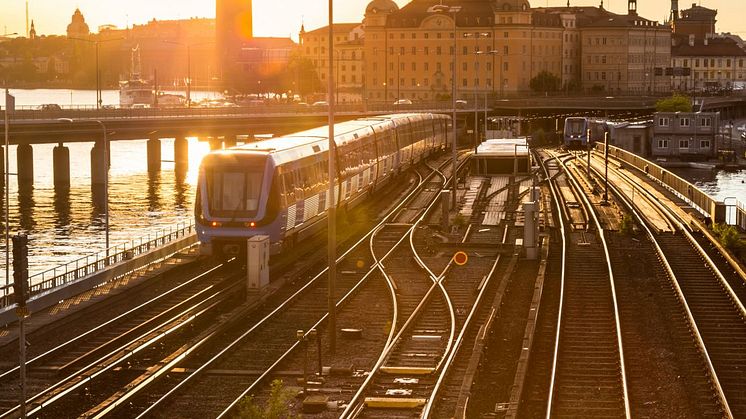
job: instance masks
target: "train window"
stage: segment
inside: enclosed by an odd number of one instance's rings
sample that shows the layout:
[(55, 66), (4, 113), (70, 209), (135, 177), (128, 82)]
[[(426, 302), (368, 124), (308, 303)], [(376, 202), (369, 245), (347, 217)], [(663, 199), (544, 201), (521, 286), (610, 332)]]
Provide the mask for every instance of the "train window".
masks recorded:
[(245, 171), (234, 169), (230, 170), (210, 170), (207, 174), (209, 207), (211, 215), (219, 217), (254, 217), (258, 209), (263, 175), (261, 171)]

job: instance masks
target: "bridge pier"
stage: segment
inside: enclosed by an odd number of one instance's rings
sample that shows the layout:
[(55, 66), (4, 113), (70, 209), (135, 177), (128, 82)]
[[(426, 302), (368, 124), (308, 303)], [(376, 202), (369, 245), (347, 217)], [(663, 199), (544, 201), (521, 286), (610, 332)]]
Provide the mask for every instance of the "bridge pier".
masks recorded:
[(235, 147), (237, 144), (237, 139), (235, 134), (230, 134), (232, 135), (225, 135), (224, 138), (223, 145), (224, 143), (224, 148), (228, 148)]
[(160, 171), (161, 167), (161, 145), (159, 139), (149, 139), (147, 142), (147, 153), (148, 171), (153, 172)]
[(104, 145), (102, 140), (100, 140), (95, 142), (93, 147), (91, 150), (91, 176), (92, 186), (101, 186), (105, 185), (108, 174), (108, 169), (104, 152)]
[(222, 142), (219, 137), (210, 137), (209, 140), (210, 149), (211, 151), (220, 150), (222, 147)]
[(17, 151), (17, 163), (18, 181), (19, 185), (23, 185), (27, 186), (33, 184), (34, 173), (33, 168), (33, 147), (29, 144), (23, 144), (18, 146)]
[(188, 143), (187, 139), (182, 137), (175, 138), (174, 147), (174, 153), (175, 169), (177, 172), (186, 171), (188, 168)]
[(54, 147), (53, 152), (53, 172), (54, 184), (56, 188), (66, 188), (70, 186), (70, 156), (69, 149), (62, 144), (64, 143), (59, 143), (59, 145)]

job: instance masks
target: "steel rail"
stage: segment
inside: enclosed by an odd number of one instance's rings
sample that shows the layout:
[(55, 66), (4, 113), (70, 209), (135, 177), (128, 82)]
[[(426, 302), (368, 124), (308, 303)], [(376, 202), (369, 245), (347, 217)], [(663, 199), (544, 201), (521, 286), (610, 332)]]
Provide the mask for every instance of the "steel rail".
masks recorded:
[[(487, 275), (487, 282), (482, 286), (476, 299), (455, 341), (453, 350), (447, 353), (447, 357), (444, 368), (440, 369), (440, 373), (433, 388), (432, 394), (429, 398), (420, 416), (422, 418), (429, 418), (434, 405), (435, 400), (446, 378), (455, 357), (463, 342), (467, 330), (471, 324), (476, 313), (481, 304), (483, 298), (486, 293), (490, 280), (496, 270), (498, 265), (502, 258), (499, 253)], [(502, 243), (505, 244), (508, 236), (508, 228), (506, 227), (503, 233)]]
[[(717, 277), (721, 286), (726, 289), (733, 303), (738, 309), (742, 317), (746, 320), (746, 308), (736, 294), (732, 287), (723, 275), (721, 271), (707, 253), (692, 235), (690, 229), (678, 215), (674, 213), (660, 202), (651, 192), (644, 188), (640, 188), (648, 198), (649, 202), (653, 203), (656, 207), (668, 215), (669, 219), (677, 224), (679, 228), (685, 235), (690, 243), (697, 251)], [(637, 183), (625, 174), (619, 174), (623, 176), (631, 183)]]
[[(686, 314), (686, 318), (697, 348), (700, 352), (707, 367), (708, 374), (716, 391), (718, 399), (723, 407), (725, 415), (729, 418), (734, 418), (723, 389), (715, 369), (701, 333), (697, 325), (696, 321), (678, 281), (671, 264), (659, 244), (650, 228), (650, 224), (648, 220), (640, 214), (633, 202), (629, 199), (615, 185), (609, 184), (611, 190), (625, 205), (633, 214), (645, 231), (655, 248), (658, 256), (676, 293), (678, 299)], [(645, 191), (644, 196), (651, 204), (658, 206), (661, 210), (666, 211), (665, 207), (660, 204), (651, 193), (643, 188), (640, 188)], [(685, 232), (688, 240), (692, 240), (687, 229), (683, 228), (674, 214), (669, 213), (668, 217), (679, 225), (680, 230)], [(636, 183), (630, 178), (626, 177), (626, 174), (618, 173), (626, 178), (629, 183)], [(594, 172), (598, 173), (594, 167)]]
[[(592, 205), (575, 178), (571, 174), (564, 161), (558, 158), (557, 160), (560, 164), (576, 194), (584, 203), (598, 230), (605, 254), (613, 303), (614, 311), (615, 328), (617, 340), (617, 348), (619, 352), (620, 370), (620, 378), (622, 382), (625, 416), (627, 419), (631, 418), (625, 365), (618, 306), (614, 281), (613, 270), (611, 266), (609, 254), (605, 236), (602, 228)], [(549, 396), (547, 400), (547, 409), (546, 418), (551, 419), (554, 400), (557, 377), (557, 366), (559, 362), (559, 349), (560, 345), (562, 320), (563, 320), (562, 306), (560, 306), (560, 314), (558, 318), (558, 326), (557, 339), (555, 343), (555, 347)], [(568, 266), (563, 263), (563, 272)], [(565, 301), (561, 299), (561, 305)], [(567, 160), (574, 158), (568, 157)]]
[[(312, 278), (302, 287), (248, 330), (243, 333), (183, 380), (152, 404), (137, 417), (143, 417), (152, 413), (166, 400), (175, 394), (185, 385), (193, 380), (210, 365), (215, 362), (252, 333), (268, 322), (318, 282), (328, 272), (328, 266)], [(423, 179), (421, 175), (418, 183), (407, 196), (402, 199), (379, 223), (337, 258), (338, 263), (342, 261), (367, 240), (393, 217), (407, 203), (411, 200), (435, 173), (433, 172)], [(263, 373), (260, 377), (225, 409), (220, 415), (221, 417), (228, 414), (238, 404), (245, 394), (247, 394), (273, 370), (276, 366), (300, 345), (297, 340), (284, 354)], [(369, 276), (377, 270), (379, 266), (375, 265), (370, 267), (368, 271), (363, 277), (336, 305), (338, 306), (345, 301), (367, 280)], [(130, 398), (146, 386), (140, 386), (125, 394), (123, 398)], [(168, 364), (169, 368), (186, 358), (186, 355)], [(315, 324), (317, 328), (328, 316), (328, 312)], [(164, 368), (162, 374), (166, 372), (168, 368)], [(210, 336), (204, 339), (213, 338)]]
[[(225, 290), (217, 291), (167, 320), (145, 334), (134, 339), (112, 352), (103, 356), (81, 369), (81, 371), (92, 370), (92, 372), (84, 374), (78, 372), (74, 373), (46, 389), (41, 393), (27, 401), (32, 402), (38, 398), (59, 389), (63, 389), (58, 393), (54, 394), (49, 398), (37, 404), (35, 408), (28, 412), (28, 415), (35, 415), (91, 381), (114, 368), (122, 362), (132, 357), (155, 343), (185, 326), (217, 306), (225, 298), (224, 291), (228, 291), (238, 287), (238, 285), (233, 285)], [(3, 413), (0, 418), (12, 417), (19, 405)], [(175, 322), (176, 324), (143, 341), (142, 339)], [(122, 355), (107, 365), (100, 366), (108, 360), (118, 355)], [(70, 386), (65, 388), (66, 385), (76, 378), (81, 378)], [(134, 344), (138, 345), (133, 348), (127, 348)]]
[[(373, 247), (374, 243), (373, 236), (385, 227), (385, 223), (380, 223), (374, 230), (369, 242), (370, 252), (376, 262), (358, 285), (340, 300), (337, 304), (339, 308), (347, 300), (362, 283), (365, 279), (377, 269), (384, 276), (391, 294), (394, 310), (392, 326), (380, 356), (374, 365), (373, 370), (378, 368), (386, 362), (387, 356), (386, 349), (394, 345), (396, 341), (394, 334), (397, 330), (396, 327), (398, 315), (398, 304), (394, 282), (386, 272), (384, 261), (401, 245), (402, 241), (411, 236), (416, 227), (416, 223), (411, 226), (397, 241), (389, 250), (386, 254), (379, 259), (377, 257)], [(298, 347), (299, 342), (296, 342), (293, 346), (284, 353), (281, 357), (234, 400), (217, 418), (223, 418), (227, 417), (235, 406), (247, 395), (256, 388), (261, 381), (294, 350)], [(443, 179), (441, 183), (441, 189), (447, 185), (448, 180), (442, 173), (439, 168), (434, 168), (426, 164), (429, 169)], [(320, 326), (328, 315), (324, 315), (312, 328), (316, 328)], [(398, 212), (400, 208), (398, 207), (391, 211), (392, 215)], [(427, 183), (421, 180), (419, 187), (423, 186)], [(444, 167), (451, 162), (446, 162), (440, 166)], [(433, 199), (437, 201), (437, 194)], [(373, 375), (369, 374), (367, 380)], [(432, 178), (432, 175), (426, 178), (428, 179)], [(400, 330), (404, 329), (403, 325)]]
[[(376, 374), (393, 353), (396, 344), (401, 338), (404, 332), (419, 315), (431, 297), (436, 287), (440, 289), (449, 305), (452, 324), (448, 347), (452, 344), (455, 326), (455, 312), (451, 303), (449, 297), (442, 284), (442, 281), (449, 268), (453, 264), (450, 260), (441, 275), (435, 275), (419, 257), (414, 247), (412, 233), (417, 225), (421, 222), (434, 207), (437, 202), (437, 194), (409, 231), (409, 239), (416, 263), (427, 272), (429, 277), (433, 283), (409, 317), (400, 328), (392, 343), (385, 347), (382, 355), (373, 367), (363, 382), (348, 403), (347, 406), (340, 416), (342, 418), (350, 418), (355, 417), (361, 413), (364, 408), (363, 403), (359, 400), (370, 385)], [(467, 160), (464, 160), (457, 168), (457, 172), (461, 169)], [(444, 178), (446, 186), (450, 181), (440, 172), (440, 176)], [(439, 363), (438, 368), (447, 354), (445, 351)], [(457, 176), (457, 173), (452, 173), (452, 176)]]
[[(137, 311), (142, 309), (175, 292), (184, 287), (224, 266), (224, 264), (220, 264), (169, 290), (159, 295), (152, 299), (142, 303), (135, 307), (85, 332), (29, 360), (26, 365), (33, 365), (47, 358), (57, 352), (85, 339), (104, 328), (131, 315)], [(6, 379), (11, 374), (18, 371), (20, 367), (16, 366), (0, 374), (0, 380)]]

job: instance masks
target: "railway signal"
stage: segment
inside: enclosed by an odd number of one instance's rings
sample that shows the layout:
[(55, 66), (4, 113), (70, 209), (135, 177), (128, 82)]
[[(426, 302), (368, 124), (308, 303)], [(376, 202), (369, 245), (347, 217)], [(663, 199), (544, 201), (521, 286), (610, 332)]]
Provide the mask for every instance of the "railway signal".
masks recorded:
[(468, 254), (462, 251), (459, 251), (454, 254), (453, 259), (454, 263), (459, 266), (461, 266), (465, 265), (468, 261)]

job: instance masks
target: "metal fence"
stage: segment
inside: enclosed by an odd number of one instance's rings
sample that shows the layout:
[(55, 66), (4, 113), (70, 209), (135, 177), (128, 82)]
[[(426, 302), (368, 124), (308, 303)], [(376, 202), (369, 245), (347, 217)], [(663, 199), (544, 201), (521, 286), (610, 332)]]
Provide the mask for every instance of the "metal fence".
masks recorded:
[[(675, 174), (650, 161), (625, 150), (613, 146), (609, 146), (609, 154), (629, 164), (646, 173), (660, 184), (689, 204), (704, 216), (711, 216), (717, 205), (723, 205), (723, 203), (716, 200), (694, 185)], [(598, 142), (595, 147), (597, 151), (602, 152), (604, 145)]]
[[(193, 223), (181, 223), (173, 227), (155, 232), (126, 243), (119, 244), (108, 249), (97, 252), (45, 271), (29, 276), (29, 292), (31, 296), (62, 286), (72, 283), (82, 278), (92, 275), (120, 262), (129, 260), (165, 245), (176, 240), (195, 234), (195, 227)], [(11, 284), (1, 286), (0, 308), (6, 307), (14, 303)]]

